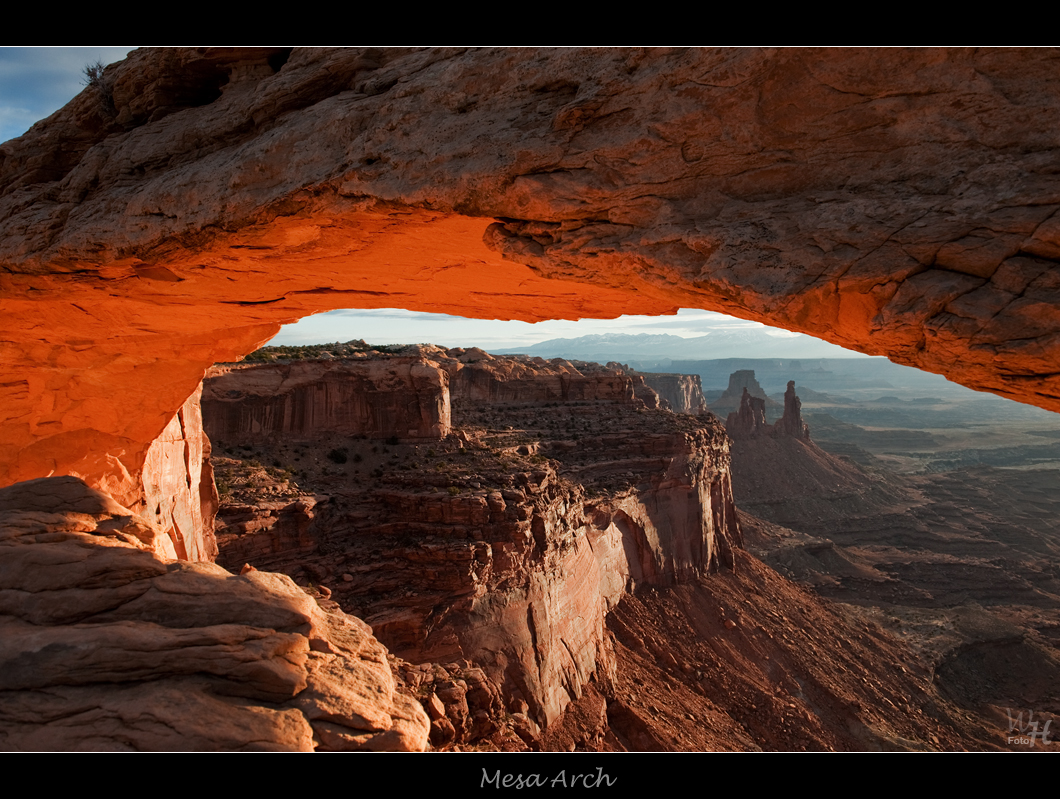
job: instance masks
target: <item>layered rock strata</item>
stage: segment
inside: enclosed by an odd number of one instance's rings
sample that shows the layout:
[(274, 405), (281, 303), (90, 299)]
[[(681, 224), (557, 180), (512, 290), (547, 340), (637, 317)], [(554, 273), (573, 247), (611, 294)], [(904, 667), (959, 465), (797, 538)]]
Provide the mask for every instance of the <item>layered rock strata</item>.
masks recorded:
[(213, 534), (214, 520), (218, 502), (210, 458), (211, 452), (210, 440), (203, 429), (200, 386), (185, 402), (160, 435), (148, 449), (142, 474), (142, 505), (133, 506), (139, 514), (149, 519), (167, 534), (166, 555), (184, 560), (212, 562), (217, 554), (217, 545)]
[[(644, 383), (621, 370), (579, 361), (573, 362), (558, 358), (548, 361), (539, 357), (515, 356), (494, 356), (477, 348), (468, 349), (457, 348), (435, 354), (441, 366), (450, 376), (452, 398), (482, 405), (506, 404), (519, 405), (537, 405), (554, 402), (598, 401), (631, 404)], [(657, 396), (653, 401), (658, 406)]]
[[(728, 474), (728, 440), (717, 420), (646, 409), (633, 395), (631, 377), (599, 367), (560, 361), (535, 365), (529, 359), (474, 356), (435, 348), (430, 354), (440, 368), (451, 370), (454, 432), (433, 446), (336, 436), (311, 448), (293, 436), (247, 451), (245, 447), (226, 450), (220, 473), (236, 475), (248, 455), (289, 463), (297, 475), (280, 485), (247, 475), (220, 516), (221, 562), (235, 566), (246, 560), (260, 566), (295, 568), (302, 577), (327, 584), (343, 607), (362, 615), (391, 650), (412, 661), (473, 660), (539, 728), (554, 722), (591, 681), (606, 686), (613, 675), (613, 651), (604, 626), (605, 613), (634, 585), (669, 585), (731, 564), (740, 536)], [(263, 491), (274, 499), (260, 527), (245, 511)], [(289, 485), (315, 492), (310, 518), (294, 508), (310, 506)], [(343, 464), (322, 456), (325, 448), (344, 453)], [(611, 399), (570, 399), (586, 395)]]
[(697, 375), (683, 374), (649, 373), (639, 373), (648, 386), (657, 393), (662, 400), (669, 404), (670, 409), (677, 413), (698, 414), (707, 411), (707, 405), (702, 392), (701, 376)]
[(307, 439), (330, 433), (367, 436), (371, 438), (440, 439), (450, 432), (449, 376), (434, 363), (412, 358), (394, 358), (367, 361), (345, 360), (279, 364), (248, 367), (216, 367), (208, 373), (202, 403), (210, 437), (236, 444), (276, 435)]
[(74, 477), (59, 477), (26, 482), (0, 490), (0, 730), (0, 748), (11, 750), (424, 750), (430, 722), (417, 700), (398, 690), (386, 652), (364, 623), (309, 595), (283, 575), (252, 571), (238, 577), (213, 564), (166, 561), (157, 554), (162, 531)]
[(964, 49), (245, 49), (137, 50), (58, 112), (0, 150), (0, 310), (4, 318), (0, 483), (55, 474), (80, 474), (96, 486), (130, 480), (118, 498), (128, 506), (146, 501), (140, 482), (148, 451), (213, 362), (232, 360), (270, 338), (281, 323), (335, 307), (388, 307), (529, 320), (672, 312), (680, 306), (713, 309), (821, 336), (835, 343), (941, 373), (972, 387), (1060, 410), (1060, 325), (1056, 260), (1060, 255), (1053, 132), (1060, 121), (1060, 70), (1055, 50)]

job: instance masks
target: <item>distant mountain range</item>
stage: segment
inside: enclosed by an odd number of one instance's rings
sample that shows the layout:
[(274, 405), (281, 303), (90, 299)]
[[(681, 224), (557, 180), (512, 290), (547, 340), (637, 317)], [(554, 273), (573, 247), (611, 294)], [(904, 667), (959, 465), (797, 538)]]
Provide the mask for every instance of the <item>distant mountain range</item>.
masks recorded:
[(766, 329), (721, 330), (692, 338), (663, 334), (597, 334), (568, 339), (553, 339), (519, 349), (512, 348), (496, 349), (500, 353), (521, 353), (548, 358), (558, 357), (604, 363), (610, 361), (629, 362), (739, 358), (847, 358), (864, 356), (803, 334), (779, 333)]

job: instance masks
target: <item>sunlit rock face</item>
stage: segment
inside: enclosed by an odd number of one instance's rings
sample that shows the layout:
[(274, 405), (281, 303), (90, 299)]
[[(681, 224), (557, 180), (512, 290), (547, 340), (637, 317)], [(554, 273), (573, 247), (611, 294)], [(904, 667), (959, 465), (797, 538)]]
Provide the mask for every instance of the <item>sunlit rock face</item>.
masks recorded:
[(0, 305), (5, 320), (0, 375), (0, 483), (55, 474), (79, 474), (129, 507), (148, 504), (141, 476), (151, 448), (213, 362), (235, 359), (270, 338), (284, 322), (335, 307), (392, 307), (492, 318), (544, 319), (668, 313), (680, 307), (712, 309), (820, 336), (832, 342), (947, 375), (959, 383), (1060, 410), (1060, 230), (1055, 135), (1060, 119), (1060, 68), (1054, 50), (452, 49), (167, 49), (136, 51), (61, 111), (0, 148)]
[[(508, 697), (527, 703), (529, 717), (542, 728), (554, 723), (591, 681), (608, 685), (615, 675), (615, 652), (605, 626), (605, 616), (633, 586), (667, 586), (733, 566), (742, 537), (731, 492), (729, 440), (715, 416), (676, 415), (657, 408), (658, 398), (637, 375), (597, 364), (424, 346), (411, 348), (449, 380), (453, 434), (439, 442), (409, 437), (388, 443), (381, 466), (367, 471), (377, 443), (361, 427), (338, 431), (321, 447), (320, 430), (264, 425), (256, 432), (257, 457), (279, 464), (298, 454), (304, 487), (314, 494), (283, 498), (247, 480), (219, 516), (220, 563), (236, 570), (244, 563), (282, 571), (301, 570), (332, 587), (343, 606), (363, 616), (381, 642), (399, 656), (416, 662), (473, 660)], [(345, 375), (365, 397), (388, 391), (412, 357), (376, 353), (360, 361), (332, 361), (246, 366), (207, 379), (203, 395), (205, 423), (218, 448), (252, 450), (234, 420), (266, 418), (262, 408), (274, 408), (273, 418), (285, 418), (293, 385), (318, 390)], [(325, 460), (319, 450), (333, 446), (343, 457)], [(636, 393), (636, 385), (650, 392), (654, 410)], [(277, 390), (276, 404), (266, 403), (268, 386)], [(401, 404), (414, 408), (416, 395), (408, 393)], [(313, 460), (330, 463), (322, 474)]]
[(210, 440), (204, 431), (200, 402), (201, 386), (182, 406), (160, 435), (149, 447), (141, 477), (143, 504), (137, 511), (168, 533), (172, 548), (167, 554), (186, 560), (213, 561), (218, 551), (212, 529), (218, 501), (210, 459)]
[(418, 701), (395, 682), (385, 649), (361, 620), (342, 613), (333, 603), (313, 598), (283, 575), (254, 571), (238, 577), (213, 564), (171, 561), (165, 554), (166, 538), (156, 526), (71, 476), (23, 482), (0, 490), (0, 745), (4, 750), (424, 750), (430, 722)]
[(338, 361), (259, 366), (247, 369), (218, 368), (211, 370), (202, 399), (210, 437), (232, 443), (252, 442), (271, 435), (311, 437), (333, 432), (374, 438), (441, 439), (450, 432), (449, 375), (435, 363), (413, 358), (365, 362)]

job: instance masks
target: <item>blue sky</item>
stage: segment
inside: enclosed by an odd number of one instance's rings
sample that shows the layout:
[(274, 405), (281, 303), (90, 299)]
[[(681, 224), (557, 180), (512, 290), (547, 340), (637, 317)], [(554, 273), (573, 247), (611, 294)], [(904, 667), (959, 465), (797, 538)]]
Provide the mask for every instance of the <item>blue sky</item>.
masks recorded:
[(123, 59), (133, 47), (112, 47), (22, 48), (0, 47), (0, 143), (22, 135), (37, 121), (49, 116), (64, 105), (84, 88), (84, 67), (99, 60), (106, 64)]
[[(485, 320), (472, 320), (437, 314), (415, 313), (398, 309), (366, 311), (337, 311), (310, 317), (283, 329), (273, 343), (303, 344), (364, 338), (372, 343), (405, 343), (430, 342), (451, 346), (480, 346), (486, 349), (514, 348), (556, 338), (570, 338), (599, 333), (648, 333), (667, 334), (690, 338), (716, 331), (751, 330), (789, 340), (794, 334), (711, 312), (687, 309), (676, 316), (662, 317), (626, 316), (616, 320), (551, 321), (534, 324)], [(24, 134), (35, 122), (57, 111), (84, 88), (84, 68), (98, 60), (106, 64), (123, 59), (132, 47), (73, 47), (65, 48), (0, 48), (0, 143)], [(824, 357), (817, 340), (803, 335), (807, 345), (807, 357)]]

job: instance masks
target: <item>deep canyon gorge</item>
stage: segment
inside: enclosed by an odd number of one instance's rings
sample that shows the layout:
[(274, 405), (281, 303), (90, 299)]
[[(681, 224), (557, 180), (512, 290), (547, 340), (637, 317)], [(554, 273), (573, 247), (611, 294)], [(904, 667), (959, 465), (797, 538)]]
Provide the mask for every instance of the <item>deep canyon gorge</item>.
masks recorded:
[[(962, 716), (893, 638), (786, 581), (746, 551), (729, 466), (731, 440), (801, 459), (853, 487), (861, 478), (811, 443), (792, 393), (776, 423), (747, 399), (726, 431), (683, 377), (653, 378), (622, 367), (497, 358), (479, 350), (363, 351), (306, 363), (236, 364), (290, 321), (328, 309), (389, 307), (531, 321), (708, 308), (806, 333), (1052, 411), (1060, 410), (1060, 187), (1054, 130), (1060, 116), (1060, 59), (1053, 49), (784, 49), (146, 48), (109, 67), (69, 105), (0, 148), (0, 415), (1, 744), (8, 749), (133, 748), (420, 749), (497, 739), (510, 748), (979, 748), (989, 736), (982, 718)], [(248, 451), (289, 463), (312, 449), (314, 491), (233, 504), (233, 480), (246, 478)], [(756, 542), (786, 518), (749, 519)], [(264, 570), (303, 561), (299, 581)]]

